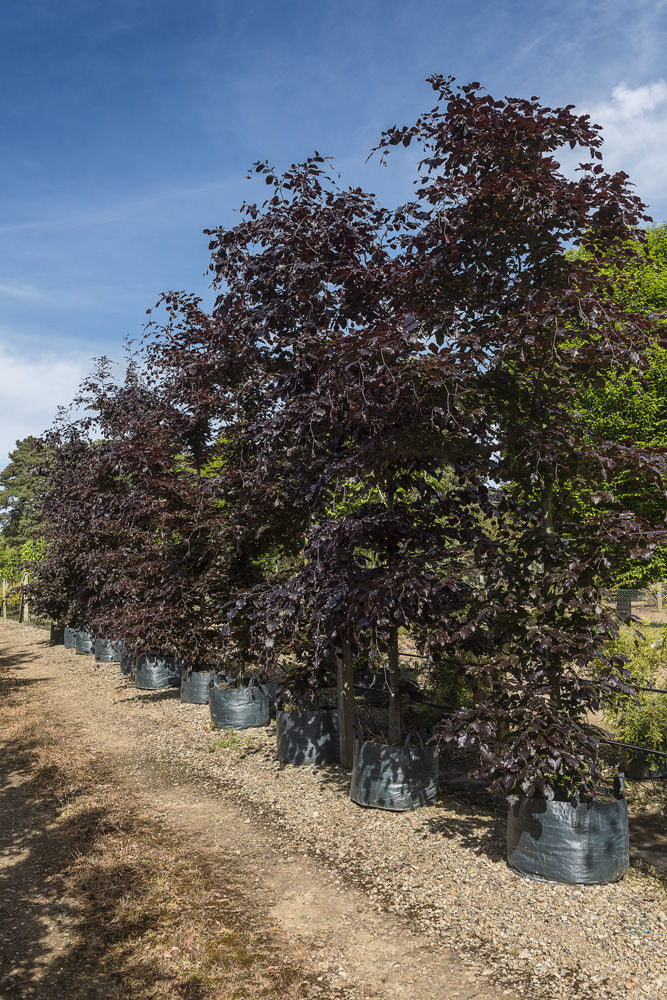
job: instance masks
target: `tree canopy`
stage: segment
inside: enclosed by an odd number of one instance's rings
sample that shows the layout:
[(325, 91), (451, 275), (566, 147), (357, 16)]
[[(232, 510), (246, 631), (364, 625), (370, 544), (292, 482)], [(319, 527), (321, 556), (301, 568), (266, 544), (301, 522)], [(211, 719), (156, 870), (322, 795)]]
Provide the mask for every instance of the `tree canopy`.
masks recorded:
[[(634, 256), (621, 262), (619, 271), (606, 270), (610, 296), (648, 317), (656, 332), (656, 341), (645, 350), (641, 366), (635, 365), (625, 368), (610, 368), (607, 378), (602, 383), (588, 387), (577, 396), (576, 405), (594, 437), (651, 449), (667, 448), (667, 356), (658, 339), (660, 328), (667, 323), (667, 223), (645, 229), (645, 240), (638, 245)], [(612, 477), (608, 486), (614, 508), (631, 510), (653, 524), (663, 524), (667, 516), (667, 507), (662, 487), (644, 476), (633, 474), (626, 470)], [(620, 573), (618, 583), (632, 586), (664, 578), (667, 573), (667, 551), (660, 545), (648, 565), (630, 561)], [(590, 515), (592, 506), (585, 493), (581, 498), (585, 514)]]
[(19, 548), (39, 534), (40, 520), (35, 510), (35, 502), (39, 489), (38, 467), (44, 460), (36, 440), (32, 435), (16, 442), (16, 446), (9, 456), (9, 462), (0, 472), (0, 531), (3, 541), (11, 548)]
[[(476, 83), (458, 88), (450, 78), (433, 76), (436, 105), (411, 125), (388, 129), (375, 151), (386, 160), (391, 148), (416, 146), (421, 154), (412, 201), (390, 210), (360, 188), (344, 189), (319, 153), (281, 173), (262, 162), (255, 165), (270, 191), (264, 204), (244, 204), (237, 226), (208, 230), (217, 301), (210, 317), (192, 295), (169, 292), (152, 315), (144, 354), (121, 387), (112, 385), (102, 364), (78, 400), (91, 414), (51, 436), (42, 509), (49, 523), (43, 594), (59, 594), (60, 612), (144, 647), (251, 659), (254, 665), (289, 664), (293, 677), (314, 687), (333, 658), (387, 648), (396, 682), (398, 630), (423, 652), (434, 672), (457, 664), (475, 698), (443, 719), (439, 735), (479, 752), (479, 773), (510, 796), (565, 793), (600, 776), (598, 745), (585, 719), (604, 697), (634, 688), (621, 658), (608, 657), (594, 686), (586, 678), (604, 640), (617, 635), (617, 618), (604, 604), (604, 592), (630, 558), (645, 561), (666, 533), (615, 502), (609, 486), (618, 476), (642, 477), (664, 495), (664, 456), (654, 448), (595, 434), (575, 402), (609, 381), (646, 368), (647, 350), (667, 348), (661, 327), (631, 299), (610, 295), (608, 275), (632, 266), (641, 254), (644, 207), (623, 173), (607, 174), (601, 162), (601, 130), (569, 107), (550, 109), (536, 98), (495, 100)], [(566, 147), (585, 157), (576, 180), (564, 177), (556, 157)], [(600, 514), (577, 517), (577, 497), (583, 492), (599, 503)], [(399, 738), (400, 718), (392, 712), (390, 740)]]

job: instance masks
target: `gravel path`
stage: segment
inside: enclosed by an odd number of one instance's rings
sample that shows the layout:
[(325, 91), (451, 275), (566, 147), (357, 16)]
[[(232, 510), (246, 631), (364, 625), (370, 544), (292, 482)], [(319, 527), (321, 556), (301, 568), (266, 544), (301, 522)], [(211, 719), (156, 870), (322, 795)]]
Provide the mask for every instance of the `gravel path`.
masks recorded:
[[(622, 882), (600, 887), (573, 887), (535, 882), (519, 877), (507, 867), (504, 856), (504, 809), (492, 799), (441, 792), (434, 806), (405, 814), (360, 809), (347, 798), (348, 776), (342, 769), (282, 766), (275, 759), (275, 727), (233, 735), (210, 730), (207, 707), (180, 705), (177, 692), (139, 692), (120, 676), (117, 665), (94, 666), (91, 659), (60, 648), (49, 650), (50, 661), (58, 665), (58, 685), (80, 704), (80, 731), (93, 741), (100, 730), (122, 725), (136, 743), (136, 772), (150, 773), (151, 763), (173, 762), (175, 786), (186, 787), (195, 779), (206, 788), (230, 788), (247, 821), (264, 827), (268, 836), (285, 837), (295, 850), (311, 857), (335, 884), (362, 891), (378, 912), (403, 916), (406, 946), (412, 934), (432, 942), (434, 952), (450, 948), (460, 964), (459, 984), (447, 996), (603, 1000), (610, 997), (634, 1000), (663, 1000), (667, 995), (667, 891), (665, 880), (645, 866), (635, 866)], [(2, 637), (29, 645), (43, 642), (43, 632), (2, 622)]]

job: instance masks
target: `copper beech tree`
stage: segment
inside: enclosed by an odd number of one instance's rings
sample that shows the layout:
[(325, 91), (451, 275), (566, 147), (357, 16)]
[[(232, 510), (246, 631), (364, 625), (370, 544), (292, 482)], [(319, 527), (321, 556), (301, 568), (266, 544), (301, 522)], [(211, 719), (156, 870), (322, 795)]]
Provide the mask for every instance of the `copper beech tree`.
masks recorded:
[[(313, 674), (327, 657), (374, 643), (386, 647), (395, 666), (397, 629), (411, 635), (433, 664), (460, 660), (476, 702), (443, 720), (442, 737), (480, 751), (480, 773), (509, 794), (569, 794), (574, 786), (599, 778), (598, 745), (585, 720), (610, 690), (632, 691), (631, 677), (620, 660), (606, 664), (598, 688), (588, 683), (587, 668), (618, 624), (603, 602), (603, 591), (629, 553), (642, 559), (665, 533), (616, 508), (584, 523), (576, 514), (577, 488), (602, 483), (621, 466), (664, 487), (662, 454), (592, 438), (573, 405), (578, 390), (606, 378), (611, 368), (639, 364), (642, 347), (663, 333), (616, 302), (603, 278), (640, 242), (644, 208), (623, 174), (608, 175), (600, 162), (601, 130), (571, 108), (545, 109), (537, 99), (496, 101), (475, 84), (458, 90), (450, 79), (432, 78), (438, 104), (411, 126), (388, 130), (378, 148), (384, 157), (392, 146), (419, 145), (423, 152), (414, 200), (395, 212), (381, 212), (370, 195), (338, 189), (316, 158), (281, 177), (259, 164), (272, 191), (264, 206), (245, 206), (241, 225), (212, 233), (213, 269), (222, 288), (217, 309), (235, 314), (255, 355), (256, 369), (246, 388), (270, 404), (242, 436), (248, 503), (241, 507), (249, 532), (266, 530), (264, 516), (254, 529), (255, 496), (267, 498), (265, 515), (296, 499), (305, 540), (302, 559), (237, 600), (229, 615), (252, 608), (252, 634), (269, 655), (293, 651), (311, 659)], [(582, 150), (584, 160), (575, 179), (565, 177), (555, 156), (564, 149)], [(586, 262), (567, 255), (570, 246), (585, 246)], [(438, 488), (443, 468), (453, 476), (454, 487)], [(390, 738), (398, 736), (395, 714)]]
[[(138, 642), (155, 614), (151, 642), (173, 643), (184, 628), (197, 656), (211, 640), (222, 657), (241, 654), (259, 666), (285, 665), (313, 691), (329, 664), (337, 663), (345, 763), (349, 763), (354, 659), (380, 649), (388, 655), (391, 693), (389, 741), (400, 738), (398, 635), (412, 639), (434, 671), (459, 669), (474, 696), (472, 705), (447, 714), (440, 737), (479, 751), (479, 774), (509, 795), (563, 795), (600, 777), (598, 744), (585, 719), (610, 692), (633, 692), (632, 677), (620, 659), (606, 664), (595, 687), (587, 669), (618, 626), (602, 595), (629, 554), (641, 560), (664, 535), (664, 526), (650, 526), (606, 500), (604, 517), (583, 519), (576, 505), (580, 487), (603, 483), (622, 468), (663, 488), (663, 454), (592, 437), (576, 410), (577, 393), (606, 379), (611, 369), (641, 365), (643, 348), (664, 334), (616, 301), (604, 281), (641, 242), (644, 208), (623, 173), (608, 175), (601, 164), (601, 130), (571, 108), (547, 109), (536, 98), (495, 100), (475, 84), (460, 88), (439, 75), (431, 79), (436, 105), (412, 125), (388, 129), (375, 151), (386, 160), (392, 148), (416, 146), (422, 154), (412, 200), (398, 209), (386, 210), (366, 191), (343, 188), (319, 153), (279, 175), (265, 163), (255, 165), (269, 192), (264, 204), (243, 204), (237, 226), (210, 230), (211, 268), (218, 297), (211, 317), (190, 295), (166, 295), (167, 320), (151, 327), (141, 379), (108, 396), (100, 378), (89, 389), (97, 416), (108, 413), (100, 442), (61, 439), (62, 455), (53, 462), (51, 547), (45, 579), (67, 573), (88, 589), (97, 564), (113, 564), (95, 598), (97, 621), (122, 632)], [(97, 526), (91, 543), (62, 544), (74, 509)], [(575, 180), (563, 175), (556, 157), (567, 148), (584, 158)], [(67, 473), (67, 448), (97, 470), (92, 479)], [(123, 613), (123, 593), (131, 594), (131, 609)]]
[[(603, 605), (603, 590), (629, 555), (639, 559), (664, 537), (664, 524), (654, 529), (617, 507), (585, 521), (575, 515), (578, 487), (603, 484), (619, 467), (654, 481), (664, 491), (664, 454), (593, 438), (573, 405), (578, 390), (608, 379), (610, 370), (636, 365), (647, 342), (665, 337), (645, 316), (631, 314), (616, 301), (603, 275), (614, 273), (643, 238), (639, 226), (647, 218), (624, 173), (607, 174), (602, 165), (600, 128), (570, 108), (544, 108), (536, 98), (495, 100), (474, 84), (457, 90), (450, 78), (431, 78), (438, 104), (411, 126), (390, 129), (379, 144), (384, 156), (392, 146), (417, 144), (423, 152), (416, 202), (405, 211), (412, 228), (404, 242), (404, 262), (412, 277), (407, 298), (423, 330), (433, 338), (428, 348), (476, 371), (468, 406), (484, 428), (487, 446), (485, 478), (499, 488), (495, 529), (475, 551), (483, 583), (471, 598), (459, 628), (436, 639), (451, 649), (474, 640), (478, 656), (465, 670), (476, 688), (476, 706), (457, 712), (442, 724), (443, 737), (480, 750), (480, 773), (509, 795), (569, 795), (578, 784), (594, 782), (600, 775), (597, 742), (585, 720), (612, 688), (631, 690), (630, 676), (621, 662), (607, 663), (598, 688), (587, 683), (587, 667), (601, 652), (602, 641), (617, 634), (617, 618)], [(564, 177), (556, 157), (569, 148), (584, 155), (575, 180)], [(570, 247), (585, 247), (587, 262), (573, 260), (565, 251)]]
[(221, 289), (215, 314), (245, 336), (249, 378), (238, 391), (243, 411), (253, 417), (234, 425), (236, 488), (232, 487), (235, 532), (241, 548), (268, 534), (284, 545), (286, 519), (291, 541), (278, 573), (268, 574), (250, 591), (236, 594), (228, 609), (228, 633), (233, 636), (238, 617), (249, 625), (256, 656), (271, 666), (281, 657), (317, 683), (323, 664), (338, 662), (343, 762), (350, 765), (353, 716), (353, 661), (359, 650), (388, 649), (391, 679), (390, 725), (392, 742), (399, 738), (398, 685), (398, 628), (425, 633), (428, 624), (463, 605), (468, 587), (461, 570), (473, 541), (475, 511), (487, 494), (472, 478), (446, 494), (436, 483), (440, 470), (469, 465), (474, 418), (461, 412), (457, 398), (467, 375), (428, 353), (415, 321), (402, 306), (403, 265), (395, 259), (403, 226), (367, 193), (339, 188), (319, 156), (278, 176), (265, 164), (256, 165), (273, 191), (265, 206), (244, 205), (242, 222), (234, 229), (211, 232), (215, 280)]
[[(109, 639), (122, 639), (138, 652), (157, 649), (183, 656), (189, 662), (218, 657), (219, 632), (207, 609), (207, 593), (225, 571), (218, 530), (221, 514), (215, 480), (200, 474), (211, 435), (205, 400), (194, 399), (196, 384), (189, 383), (187, 394), (171, 381), (183, 378), (183, 355), (178, 351), (176, 367), (168, 368), (148, 351), (141, 366), (132, 363), (121, 385), (110, 377), (108, 364), (103, 360), (85, 382), (75, 403), (87, 414), (72, 421), (64, 417), (44, 439), (46, 484), (40, 502), (46, 518), (47, 555), (39, 568), (34, 598), (38, 606), (57, 620), (79, 627), (86, 627)], [(189, 334), (194, 342), (202, 333), (192, 325)]]

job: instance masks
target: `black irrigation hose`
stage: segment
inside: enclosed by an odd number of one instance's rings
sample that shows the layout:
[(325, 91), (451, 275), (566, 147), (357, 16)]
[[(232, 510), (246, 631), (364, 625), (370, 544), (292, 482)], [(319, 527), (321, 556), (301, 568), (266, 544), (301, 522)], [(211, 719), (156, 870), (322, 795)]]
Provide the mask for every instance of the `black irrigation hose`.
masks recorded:
[(599, 742), (607, 744), (641, 751), (659, 756), (667, 757), (667, 752), (654, 750), (650, 748), (640, 746), (634, 744), (597, 737)]
[[(454, 706), (438, 704), (423, 700), (418, 700), (406, 693), (401, 695), (401, 697), (409, 699), (413, 704), (419, 705), (423, 705), (447, 711), (457, 711)], [(381, 687), (372, 687), (355, 684), (354, 689), (362, 692), (377, 691), (381, 691), (385, 690), (389, 693), (388, 689)]]
[[(634, 744), (598, 737), (599, 742), (607, 744), (649, 753), (658, 756), (667, 757), (667, 752), (654, 750)], [(401, 696), (406, 698), (414, 704), (423, 705), (450, 712), (456, 710), (454, 706), (445, 705), (423, 700), (416, 700), (407, 693)], [(384, 688), (374, 687), (372, 688), (367, 686), (355, 684), (354, 689), (364, 693), (373, 690), (385, 690)], [(644, 687), (639, 687), (638, 690), (667, 694), (667, 690)], [(602, 682), (586, 681), (583, 683), (593, 685), (599, 684)], [(400, 654), (404, 656), (420, 657), (420, 654)]]
[[(667, 689), (656, 689), (656, 688), (640, 686), (636, 690), (647, 692), (667, 694)], [(426, 658), (420, 654), (409, 654), (401, 653), (401, 657), (408, 657), (424, 659)], [(588, 685), (597, 685), (601, 686), (602, 682), (588, 681), (582, 682)], [(436, 705), (433, 707), (444, 707)]]
[[(635, 689), (641, 691), (647, 692), (667, 694), (667, 689), (658, 689), (651, 687), (640, 686)], [(598, 681), (591, 681), (587, 680), (582, 682), (584, 684), (588, 686), (602, 686), (602, 682)], [(627, 695), (628, 697), (631, 695)]]
[[(667, 752), (654, 750), (653, 749), (633, 744), (600, 737), (595, 737), (602, 743), (645, 752), (658, 756), (667, 757)], [(407, 698), (414, 704), (420, 704), (446, 711), (453, 711), (457, 710), (453, 706), (443, 705), (426, 701), (418, 701), (409, 695), (402, 695)], [(364, 692), (374, 689), (359, 685), (354, 685), (355, 689)], [(655, 690), (653, 689), (642, 689), (639, 690)], [(374, 690), (381, 690), (379, 687)]]
[(413, 699), (409, 699), (414, 702), (412, 703), (421, 704), (446, 711), (457, 711), (456, 707), (447, 705), (444, 705), (427, 701), (420, 701), (418, 702)]

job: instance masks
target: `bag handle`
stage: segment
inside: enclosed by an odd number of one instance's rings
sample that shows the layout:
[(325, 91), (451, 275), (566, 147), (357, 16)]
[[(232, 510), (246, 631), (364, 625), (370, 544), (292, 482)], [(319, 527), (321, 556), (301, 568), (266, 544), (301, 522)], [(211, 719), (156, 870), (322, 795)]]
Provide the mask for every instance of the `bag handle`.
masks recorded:
[(424, 741), (420, 733), (412, 730), (411, 729), (408, 733), (404, 742), (404, 749), (409, 749), (411, 744), (411, 739), (414, 734), (421, 748), (425, 747), (424, 746)]

